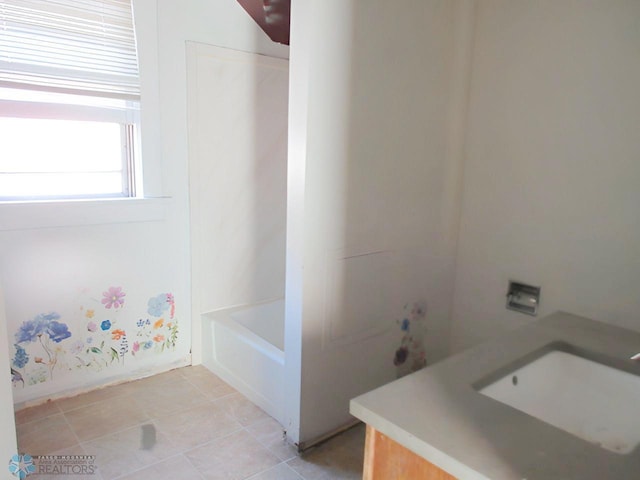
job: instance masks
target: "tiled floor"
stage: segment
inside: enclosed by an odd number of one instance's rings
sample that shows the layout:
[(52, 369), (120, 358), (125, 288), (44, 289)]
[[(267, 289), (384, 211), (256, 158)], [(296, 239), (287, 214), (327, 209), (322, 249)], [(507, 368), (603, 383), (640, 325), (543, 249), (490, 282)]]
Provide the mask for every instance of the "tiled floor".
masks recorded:
[[(83, 477), (74, 474), (73, 479), (101, 480), (164, 479), (199, 480), (209, 479), (240, 480), (302, 480), (361, 479), (365, 428), (358, 426), (301, 455), (285, 442), (280, 425), (248, 400), (202, 366), (183, 368), (138, 381), (93, 391), (76, 397), (56, 401), (16, 412), (19, 452), (34, 455), (94, 455), (97, 473)], [(29, 478), (59, 480), (65, 476), (40, 474)]]

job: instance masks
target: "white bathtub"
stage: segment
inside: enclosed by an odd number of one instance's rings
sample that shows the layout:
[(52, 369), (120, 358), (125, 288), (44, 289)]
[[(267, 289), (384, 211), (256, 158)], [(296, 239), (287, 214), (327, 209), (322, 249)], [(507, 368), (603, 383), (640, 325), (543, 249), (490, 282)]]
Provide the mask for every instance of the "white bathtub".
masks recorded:
[(204, 365), (259, 406), (282, 424), (284, 419), (284, 300), (280, 299), (263, 303), (214, 311), (203, 315), (203, 361)]

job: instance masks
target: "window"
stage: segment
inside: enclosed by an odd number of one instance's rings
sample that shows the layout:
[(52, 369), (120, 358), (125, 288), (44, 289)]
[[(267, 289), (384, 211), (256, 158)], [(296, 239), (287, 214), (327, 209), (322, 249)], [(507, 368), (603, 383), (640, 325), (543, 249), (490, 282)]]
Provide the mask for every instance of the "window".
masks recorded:
[(139, 147), (139, 80), (131, 4), (130, 0), (0, 0), (0, 200), (126, 197), (141, 196)]

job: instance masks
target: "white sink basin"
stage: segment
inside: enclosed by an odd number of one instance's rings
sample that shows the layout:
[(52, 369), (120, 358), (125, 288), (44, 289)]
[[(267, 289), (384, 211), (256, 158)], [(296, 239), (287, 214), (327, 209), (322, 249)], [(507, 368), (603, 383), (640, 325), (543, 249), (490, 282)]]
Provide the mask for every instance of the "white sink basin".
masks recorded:
[(615, 453), (628, 454), (640, 443), (640, 377), (563, 351), (553, 350), (479, 390), (483, 394), (576, 436)]

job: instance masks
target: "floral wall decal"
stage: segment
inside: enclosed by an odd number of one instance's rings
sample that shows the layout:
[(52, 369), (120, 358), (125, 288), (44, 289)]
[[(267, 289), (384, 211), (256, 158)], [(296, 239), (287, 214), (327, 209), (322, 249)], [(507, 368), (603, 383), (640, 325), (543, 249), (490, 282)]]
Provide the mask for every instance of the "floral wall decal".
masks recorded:
[(100, 371), (117, 365), (124, 366), (126, 357), (141, 358), (142, 354), (158, 354), (175, 349), (178, 340), (179, 324), (175, 314), (175, 299), (171, 293), (164, 293), (151, 297), (146, 303), (146, 313), (150, 316), (140, 320), (139, 313), (131, 312), (124, 306), (125, 293), (121, 287), (109, 287), (99, 298), (89, 296), (80, 302), (79, 315), (74, 315), (63, 322), (61, 315), (57, 312), (43, 313), (23, 322), (15, 334), (14, 353), (11, 371), (13, 385), (23, 387), (54, 380), (54, 369), (71, 373), (78, 370)]
[(403, 334), (400, 345), (396, 351), (394, 357), (393, 362), (396, 367), (398, 378), (423, 368), (427, 365), (424, 338), (426, 331), (425, 323), (426, 313), (426, 307), (424, 303), (417, 302), (412, 304), (408, 304), (404, 306), (404, 314), (402, 320), (397, 321)]
[(124, 305), (124, 297), (127, 294), (123, 292), (121, 287), (110, 287), (107, 291), (103, 292), (103, 298), (100, 302), (105, 305), (105, 308), (110, 309), (112, 307), (116, 309)]
[(151, 317), (157, 317), (153, 322), (150, 318), (143, 319), (139, 319), (136, 323), (138, 330), (136, 334), (136, 340), (133, 344), (132, 349), (132, 354), (135, 355), (140, 352), (151, 351), (162, 352), (166, 349), (175, 348), (178, 336), (178, 323), (175, 317), (175, 301), (172, 293), (164, 293), (150, 299), (149, 298), (147, 312)]
[[(24, 344), (38, 342), (45, 352), (46, 358), (42, 357), (35, 357), (33, 362), (44, 365), (48, 368), (50, 380), (53, 378), (53, 371), (58, 361), (58, 354), (64, 350), (55, 345), (72, 336), (66, 324), (58, 321), (61, 317), (57, 312), (51, 312), (46, 314), (40, 314), (30, 320), (24, 321), (15, 335), (16, 345), (16, 358), (20, 352), (19, 348), (24, 349)], [(14, 365), (18, 366), (14, 357)], [(28, 358), (25, 351), (24, 355)]]
[(161, 294), (157, 296), (149, 299), (147, 312), (152, 316), (159, 317), (163, 315), (163, 313), (170, 309), (170, 308), (173, 303), (173, 296), (170, 294)]
[(23, 369), (29, 361), (29, 355), (27, 354), (25, 349), (18, 344), (15, 344), (14, 346), (16, 350), (15, 356), (12, 360), (11, 374), (12, 378), (12, 382), (14, 386), (19, 382), (22, 382), (22, 386), (24, 387), (24, 379), (21, 373), (17, 369)]

